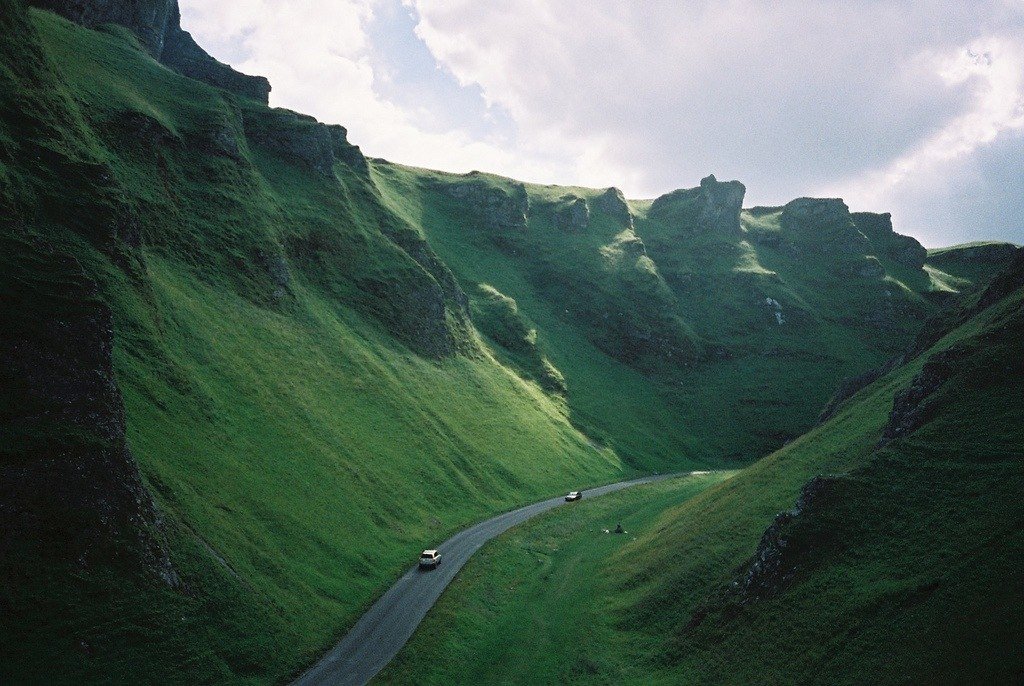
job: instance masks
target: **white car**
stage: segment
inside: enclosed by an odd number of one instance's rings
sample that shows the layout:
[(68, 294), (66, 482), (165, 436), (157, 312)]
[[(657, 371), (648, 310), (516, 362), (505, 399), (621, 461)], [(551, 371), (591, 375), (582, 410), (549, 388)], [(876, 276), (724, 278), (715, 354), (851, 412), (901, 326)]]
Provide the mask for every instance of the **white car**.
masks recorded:
[(434, 569), (440, 564), (441, 558), (441, 554), (436, 550), (433, 549), (423, 550), (419, 559), (419, 567), (422, 569)]
[(570, 502), (580, 500), (583, 496), (583, 491), (574, 491), (569, 493), (565, 497), (565, 501)]

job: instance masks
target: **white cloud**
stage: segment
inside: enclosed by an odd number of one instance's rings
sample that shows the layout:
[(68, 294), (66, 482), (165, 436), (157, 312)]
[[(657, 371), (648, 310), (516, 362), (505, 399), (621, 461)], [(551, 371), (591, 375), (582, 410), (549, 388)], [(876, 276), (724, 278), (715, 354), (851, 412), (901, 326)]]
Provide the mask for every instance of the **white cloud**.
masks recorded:
[(953, 118), (934, 134), (926, 137), (908, 152), (899, 156), (881, 169), (854, 180), (836, 185), (836, 189), (846, 191), (848, 200), (864, 207), (881, 208), (894, 201), (902, 185), (923, 176), (933, 183), (956, 183), (948, 172), (958, 169), (954, 162), (993, 142), (1002, 134), (1024, 128), (1024, 46), (1005, 39), (988, 37), (935, 59), (935, 70), (950, 87), (974, 83), (974, 101), (968, 111)]

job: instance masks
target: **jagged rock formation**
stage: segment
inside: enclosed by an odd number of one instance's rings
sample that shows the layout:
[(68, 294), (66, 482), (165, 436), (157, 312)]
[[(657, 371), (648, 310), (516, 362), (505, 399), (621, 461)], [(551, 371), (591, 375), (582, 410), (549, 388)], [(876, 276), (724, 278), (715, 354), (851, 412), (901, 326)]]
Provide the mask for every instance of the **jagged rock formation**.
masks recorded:
[(897, 262), (913, 269), (923, 269), (927, 255), (927, 249), (912, 237), (899, 234), (894, 231), (890, 213), (883, 213), (857, 212), (850, 215), (856, 227), (869, 239), (879, 255), (887, 255)]
[(213, 58), (195, 42), (190, 33), (180, 28), (180, 15), (177, 0), (174, 0), (163, 49), (158, 57), (163, 64), (183, 75), (265, 104), (268, 102), (271, 88), (269, 81), (264, 77), (243, 74)]
[(473, 214), (477, 215), (488, 228), (495, 230), (525, 231), (529, 214), (529, 202), (525, 187), (521, 182), (513, 184), (511, 192), (490, 184), (485, 181), (472, 178), (464, 182), (448, 185), (444, 188), (450, 196), (465, 203)]
[(740, 213), (745, 192), (745, 186), (738, 181), (719, 182), (713, 174), (701, 180), (699, 188), (675, 190), (658, 198), (651, 205), (650, 216), (677, 227), (683, 232), (724, 237), (735, 237), (740, 235)]
[(800, 572), (803, 557), (826, 544), (827, 533), (823, 534), (817, 527), (807, 525), (829, 506), (829, 502), (842, 487), (847, 477), (843, 475), (817, 475), (804, 484), (793, 507), (777, 514), (762, 535), (752, 556), (741, 566), (735, 579), (707, 600), (694, 613), (683, 630), (688, 632), (694, 630), (710, 615), (720, 611), (724, 617), (734, 615), (744, 606), (777, 596), (788, 588)]
[(555, 220), (557, 226), (563, 230), (575, 232), (579, 232), (584, 230), (589, 226), (590, 216), (590, 209), (586, 200), (576, 196), (569, 196), (567, 205), (561, 208), (556, 211)]
[(812, 249), (820, 251), (837, 251), (841, 253), (864, 255), (871, 254), (871, 246), (867, 237), (857, 229), (847, 206), (840, 198), (824, 198), (797, 198), (785, 205), (780, 218), (783, 231), (804, 249)]
[(954, 371), (954, 362), (962, 355), (955, 348), (934, 355), (928, 359), (921, 371), (912, 381), (910, 386), (896, 394), (888, 421), (883, 429), (879, 445), (883, 446), (896, 439), (910, 434), (928, 421), (931, 408), (928, 400), (950, 377)]
[(333, 178), (334, 153), (332, 136), (328, 127), (318, 122), (315, 118), (283, 109), (276, 109), (255, 113), (249, 113), (244, 120), (246, 136), (252, 143), (289, 158), (299, 163), (306, 168), (328, 178)]
[[(753, 555), (740, 579), (733, 582), (731, 590), (737, 597), (738, 603), (743, 604), (775, 596), (790, 583), (798, 572), (797, 558), (799, 551), (794, 542), (793, 527), (798, 520), (823, 507), (829, 495), (834, 493), (843, 478), (835, 475), (825, 476), (820, 475), (814, 477), (803, 486), (793, 508), (778, 514), (764, 533)], [(812, 545), (812, 541), (800, 541), (806, 546)]]
[(699, 230), (716, 233), (720, 235), (729, 235), (738, 236), (740, 232), (740, 213), (745, 192), (745, 187), (740, 181), (718, 182), (713, 174), (701, 180), (700, 184), (702, 205), (697, 220)]
[(100, 299), (98, 289), (73, 257), (57, 252), (38, 239), (25, 238), (17, 245), (23, 260), (7, 267), (15, 272), (5, 278), (3, 304), (7, 321), (0, 331), (0, 385), (5, 389), (0, 414), (6, 433), (0, 461), (0, 558), (31, 548), (45, 556), (87, 567), (114, 559), (137, 561), (169, 585), (179, 584), (162, 539), (160, 517), (125, 440), (125, 411), (112, 366), (113, 330), (111, 311)]
[(840, 385), (819, 416), (818, 423), (820, 425), (835, 415), (846, 401), (858, 392), (880, 378), (902, 365), (906, 358), (901, 354), (889, 360), (885, 364), (853, 377), (844, 380)]
[(245, 75), (218, 61), (204, 51), (180, 25), (180, 13), (177, 0), (131, 0), (127, 2), (116, 0), (29, 0), (29, 4), (55, 12), (75, 22), (91, 28), (110, 23), (125, 26), (137, 36), (144, 48), (160, 62), (184, 75), (263, 103), (267, 103), (271, 86), (265, 77)]
[(532, 378), (546, 391), (562, 395), (567, 392), (566, 382), (562, 374), (548, 359), (543, 356), (537, 346), (537, 331), (529, 325), (520, 312), (515, 300), (487, 284), (480, 284), (476, 296), (471, 300), (474, 322), (481, 332), (511, 354), (527, 377)]
[(334, 163), (340, 160), (358, 172), (365, 173), (368, 169), (366, 160), (357, 146), (348, 143), (346, 130), (343, 126), (323, 124), (310, 116), (300, 114), (286, 109), (279, 108), (268, 110), (248, 110), (243, 115), (245, 134), (251, 143), (283, 156), (320, 175), (330, 179), (334, 179)]
[(620, 189), (613, 187), (609, 187), (604, 193), (594, 200), (593, 206), (600, 211), (608, 215), (625, 227), (633, 228), (633, 219), (624, 195)]

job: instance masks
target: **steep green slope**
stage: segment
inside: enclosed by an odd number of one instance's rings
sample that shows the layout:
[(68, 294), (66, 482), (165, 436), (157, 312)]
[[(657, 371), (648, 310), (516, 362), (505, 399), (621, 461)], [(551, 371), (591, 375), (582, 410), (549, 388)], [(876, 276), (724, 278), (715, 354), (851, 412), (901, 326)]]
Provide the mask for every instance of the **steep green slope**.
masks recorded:
[[(4, 575), (21, 581), (4, 587), (3, 672), (6, 679), (196, 681), (231, 678), (275, 681), (309, 663), (429, 543), (488, 514), (583, 483), (614, 480), (629, 471), (612, 451), (596, 448), (569, 424), (560, 400), (497, 362), (480, 344), (461, 291), (414, 229), (381, 206), (358, 152), (344, 141), (344, 132), (234, 97), (173, 73), (153, 61), (121, 32), (95, 33), (43, 12), (31, 15), (8, 1), (3, 8), (4, 141), (3, 184), (5, 257), (4, 312), (42, 318), (38, 287), (22, 288), (19, 273), (40, 274), (35, 251), (70, 264), (113, 314), (112, 368), (124, 400), (127, 442), (161, 511), (180, 586), (164, 587), (101, 556), (85, 565), (56, 547), (37, 560), (19, 509), (5, 510)], [(55, 453), (18, 435), (4, 446), (4, 479), (23, 478), (25, 464), (45, 464)], [(5, 428), (26, 426), (28, 411), (15, 395), (4, 407)], [(43, 494), (55, 486), (40, 475), (30, 488)], [(49, 529), (59, 540), (63, 520), (49, 520)]]
[[(752, 459), (804, 430), (840, 378), (869, 369), (908, 342), (932, 303), (933, 283), (914, 256), (914, 245), (877, 222), (862, 231), (841, 202), (800, 200), (783, 210), (741, 212), (737, 184), (709, 182), (650, 203), (627, 203), (617, 191), (531, 186), (482, 174), (455, 176), (367, 160), (339, 127), (264, 105), (266, 82), (209, 62), (180, 30), (174, 0), (137, 3), (44, 2), (76, 13), (100, 6), (91, 30), (13, 0), (0, 0), (0, 291), (5, 319), (0, 338), (5, 357), (0, 460), (0, 621), (0, 681), (135, 682), (281, 681), (313, 660), (405, 566), (418, 549), (488, 514), (569, 488), (647, 471)], [(180, 53), (157, 55), (151, 27), (105, 25), (121, 8), (139, 18), (163, 16)], [(943, 290), (963, 290), (986, 272), (960, 272)]]
[[(934, 312), (943, 295), (967, 290), (999, 267), (954, 277), (925, 265), (926, 251), (916, 240), (894, 233), (889, 215), (850, 213), (840, 199), (797, 199), (784, 207), (741, 210), (744, 186), (707, 177), (698, 188), (675, 191), (655, 200), (627, 202), (619, 191), (531, 185), (476, 172), (465, 175), (444, 174), (373, 160), (370, 169), (388, 204), (409, 222), (419, 226), (474, 302), (492, 297), (493, 291), (515, 302), (518, 315), (536, 329), (535, 346), (565, 377), (566, 401), (573, 421), (629, 459), (663, 455), (667, 451), (698, 457), (712, 455), (748, 461), (806, 431), (841, 380), (883, 363), (910, 341), (924, 317)], [(490, 336), (499, 351), (508, 346)]]
[[(558, 664), (557, 681), (572, 683), (1014, 683), (1023, 669), (1024, 581), (1018, 564), (1024, 549), (1024, 510), (1019, 495), (1024, 484), (1024, 366), (1024, 252), (1015, 265), (945, 319), (957, 324), (937, 338), (927, 332), (909, 352), (915, 357), (846, 401), (829, 421), (724, 483), (669, 509), (638, 529), (638, 538), (610, 557), (579, 555), (546, 571), (565, 588), (582, 588), (575, 601), (584, 613), (598, 613), (600, 630), (579, 640), (555, 645), (545, 664)], [(473, 673), (502, 674), (503, 683), (533, 683), (531, 671), (514, 669), (515, 645), (498, 650), (497, 636), (519, 636), (539, 620), (528, 613), (513, 614), (512, 622), (489, 624), (457, 619), (482, 598), (492, 608), (514, 601), (525, 587), (538, 595), (539, 606), (556, 602), (559, 588), (534, 583), (537, 551), (593, 548), (586, 531), (568, 527), (573, 516), (563, 511), (501, 540), (467, 570), (466, 588), (447, 597), (386, 677), (385, 682), (469, 683)], [(454, 653), (467, 661), (457, 672), (449, 670), (443, 657)], [(552, 530), (569, 539), (551, 543)], [(449, 632), (429, 631), (442, 622)]]

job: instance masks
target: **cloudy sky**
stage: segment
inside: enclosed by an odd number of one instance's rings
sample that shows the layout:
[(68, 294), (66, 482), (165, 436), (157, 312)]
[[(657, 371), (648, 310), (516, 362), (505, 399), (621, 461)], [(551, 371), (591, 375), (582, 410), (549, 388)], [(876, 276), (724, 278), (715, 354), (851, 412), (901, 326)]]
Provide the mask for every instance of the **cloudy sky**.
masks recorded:
[(990, 237), (1024, 243), (1024, 0), (819, 1), (535, 0), (180, 0), (183, 24), (209, 52), (245, 72), (266, 75), (272, 82), (271, 103), (344, 125), (367, 154), (409, 164), (456, 171), (486, 170), (536, 182), (622, 187), (630, 197), (653, 197), (676, 188), (693, 186), (708, 173), (747, 184), (747, 204), (779, 204), (802, 195), (843, 197), (854, 210), (891, 211), (898, 231), (915, 235), (929, 247)]

